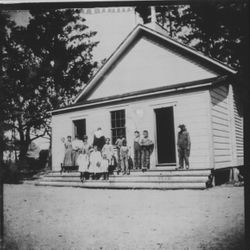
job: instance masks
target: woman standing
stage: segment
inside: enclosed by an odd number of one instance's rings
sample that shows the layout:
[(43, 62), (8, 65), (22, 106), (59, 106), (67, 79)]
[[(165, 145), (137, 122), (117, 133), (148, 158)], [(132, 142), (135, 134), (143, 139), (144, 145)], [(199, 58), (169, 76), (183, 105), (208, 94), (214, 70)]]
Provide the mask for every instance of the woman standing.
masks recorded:
[(73, 166), (72, 155), (72, 145), (71, 136), (67, 136), (67, 140), (68, 141), (64, 142), (65, 152), (63, 164), (65, 166)]
[(97, 146), (97, 150), (99, 151), (103, 150), (102, 149), (105, 144), (105, 137), (104, 137), (102, 129), (101, 130), (100, 126), (94, 134), (93, 146)]
[(72, 142), (72, 161), (73, 166), (78, 166), (77, 161), (77, 159), (83, 146), (83, 141), (78, 138), (78, 136), (75, 136), (75, 138)]

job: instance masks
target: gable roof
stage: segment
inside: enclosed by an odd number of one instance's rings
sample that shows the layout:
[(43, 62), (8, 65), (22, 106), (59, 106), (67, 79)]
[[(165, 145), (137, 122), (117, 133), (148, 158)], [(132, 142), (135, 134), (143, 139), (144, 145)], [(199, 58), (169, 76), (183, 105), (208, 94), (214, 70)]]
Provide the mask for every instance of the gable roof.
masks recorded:
[(220, 62), (201, 53), (196, 50), (173, 39), (166, 35), (166, 30), (156, 23), (154, 23), (155, 26), (153, 30), (151, 27), (147, 27), (144, 25), (139, 24), (133, 29), (119, 46), (108, 59), (105, 64), (101, 67), (91, 79), (84, 89), (81, 90), (74, 101), (74, 104), (76, 104), (83, 100), (95, 87), (105, 75), (110, 68), (111, 68), (113, 64), (130, 45), (142, 34), (151, 36), (155, 39), (159, 39), (164, 42), (166, 42), (177, 50), (185, 54), (203, 62), (211, 67), (215, 68), (224, 74), (235, 74), (236, 72), (235, 70)]

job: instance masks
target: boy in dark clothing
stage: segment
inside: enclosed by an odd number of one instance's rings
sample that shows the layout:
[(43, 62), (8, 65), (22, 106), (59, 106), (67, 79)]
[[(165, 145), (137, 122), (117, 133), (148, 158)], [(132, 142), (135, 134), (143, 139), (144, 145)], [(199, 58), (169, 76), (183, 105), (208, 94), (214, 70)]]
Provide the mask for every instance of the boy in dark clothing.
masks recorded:
[(180, 124), (182, 125), (179, 125), (180, 130), (178, 134), (178, 138), (177, 143), (178, 148), (179, 164), (179, 168), (176, 169), (184, 169), (184, 161), (186, 169), (189, 169), (189, 160), (191, 144), (189, 133), (188, 133), (184, 124)]
[(152, 153), (154, 148), (154, 144), (152, 140), (150, 140), (148, 136), (148, 132), (149, 131), (145, 130), (143, 132), (143, 137), (140, 141), (141, 149), (141, 158), (142, 172), (147, 171), (150, 167), (150, 156)]
[(120, 150), (123, 144), (123, 141), (126, 139), (120, 134), (115, 143), (117, 151), (117, 167), (118, 175), (121, 170), (121, 161), (120, 154)]
[(134, 142), (134, 165), (135, 169), (141, 169), (141, 150), (140, 139), (140, 135), (139, 131), (135, 131), (134, 134), (135, 135)]
[(128, 162), (129, 156), (129, 149), (127, 145), (126, 140), (123, 140), (122, 143), (122, 145), (120, 149), (120, 154), (121, 164), (121, 168), (123, 172), (123, 174), (130, 174)]

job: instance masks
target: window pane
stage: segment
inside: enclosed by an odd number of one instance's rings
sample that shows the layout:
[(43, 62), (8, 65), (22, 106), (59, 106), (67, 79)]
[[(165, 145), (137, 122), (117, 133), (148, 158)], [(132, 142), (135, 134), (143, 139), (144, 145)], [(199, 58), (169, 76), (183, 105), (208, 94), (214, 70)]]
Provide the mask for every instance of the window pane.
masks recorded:
[(120, 115), (121, 119), (125, 119), (125, 110), (121, 110), (121, 117)]
[(120, 120), (117, 120), (116, 125), (116, 127), (119, 127), (117, 128), (121, 127), (121, 123)]
[(121, 115), (121, 111), (116, 111), (116, 119), (120, 119)]
[(120, 121), (120, 127), (125, 127), (125, 120), (124, 119)]

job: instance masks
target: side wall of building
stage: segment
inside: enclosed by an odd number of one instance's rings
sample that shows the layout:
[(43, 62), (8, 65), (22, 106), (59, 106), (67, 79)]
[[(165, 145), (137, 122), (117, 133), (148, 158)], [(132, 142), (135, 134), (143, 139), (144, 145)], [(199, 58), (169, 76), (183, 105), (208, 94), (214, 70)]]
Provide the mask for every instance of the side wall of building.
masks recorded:
[(213, 87), (210, 91), (211, 105), (211, 114), (212, 132), (214, 163), (214, 168), (216, 169), (241, 165), (243, 160), (243, 126), (242, 117), (240, 116), (237, 97), (235, 95), (231, 85), (225, 83), (225, 84)]
[(230, 86), (231, 95), (232, 103), (232, 117), (234, 128), (234, 136), (235, 134), (234, 142), (235, 152), (236, 162), (235, 162), (237, 166), (243, 165), (244, 159), (243, 160), (244, 155), (244, 151), (243, 128), (243, 114), (242, 105), (240, 102), (239, 96), (238, 95), (231, 85)]
[[(56, 115), (52, 119), (52, 144), (53, 170), (58, 170), (63, 157), (62, 148), (62, 144), (59, 138), (69, 135), (73, 135), (73, 120), (86, 118), (86, 132), (89, 138), (89, 143), (93, 142), (93, 134), (98, 127), (102, 127), (105, 136), (111, 137), (111, 120), (110, 113), (111, 111), (124, 109), (126, 114), (126, 131), (128, 146), (131, 146), (131, 151), (133, 151), (133, 138), (135, 130), (143, 131), (146, 128), (149, 132), (149, 136), (156, 144), (156, 124), (155, 109), (167, 107), (173, 107), (174, 113), (175, 138), (177, 138), (179, 124), (184, 123), (189, 131), (191, 140), (190, 168), (212, 168), (212, 146), (211, 133), (210, 110), (210, 96), (208, 90), (200, 90), (198, 91), (192, 91), (169, 95), (161, 97), (135, 101), (126, 103), (95, 108), (87, 109), (80, 111)], [(155, 167), (157, 160), (156, 150), (154, 150), (151, 159), (151, 166)], [(175, 140), (176, 154), (176, 160), (178, 165), (178, 159), (176, 142)]]

